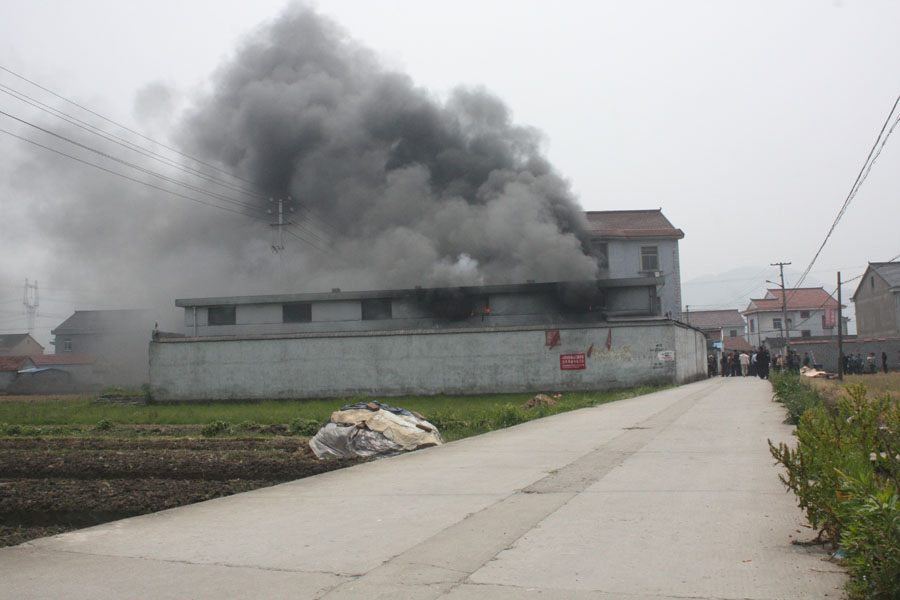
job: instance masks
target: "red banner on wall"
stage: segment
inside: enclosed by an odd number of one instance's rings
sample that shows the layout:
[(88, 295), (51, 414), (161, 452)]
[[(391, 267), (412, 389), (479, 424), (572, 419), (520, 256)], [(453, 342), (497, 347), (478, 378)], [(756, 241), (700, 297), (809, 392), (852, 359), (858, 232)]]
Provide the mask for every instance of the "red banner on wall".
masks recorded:
[(836, 309), (830, 308), (825, 310), (824, 321), (824, 328), (829, 329), (834, 327), (836, 323)]
[(586, 368), (586, 355), (582, 353), (583, 354), (564, 354), (560, 355), (560, 370), (582, 370)]

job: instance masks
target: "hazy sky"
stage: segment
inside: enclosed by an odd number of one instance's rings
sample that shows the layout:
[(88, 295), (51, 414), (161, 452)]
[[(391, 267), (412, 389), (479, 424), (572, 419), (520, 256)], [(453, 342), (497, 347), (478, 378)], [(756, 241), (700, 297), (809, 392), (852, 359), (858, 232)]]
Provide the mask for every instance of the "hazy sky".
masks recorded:
[[(900, 90), (900, 2), (872, 0), (563, 2), (330, 0), (313, 4), (389, 70), (403, 72), (427, 95), (444, 102), (457, 86), (485, 90), (505, 103), (514, 123), (542, 131), (542, 150), (585, 210), (660, 208), (685, 234), (680, 251), (685, 301), (697, 308), (727, 303), (736, 308), (778, 274), (768, 263), (791, 260), (794, 277), (809, 264), (841, 207)], [(174, 140), (173, 125), (212, 89), (216, 71), (233, 59), (245, 38), (278, 17), (287, 5), (284, 1), (224, 2), (189, 1), (120, 2), (40, 0), (27, 4), (4, 1), (0, 7), (0, 65), (96, 111), (158, 139)], [(22, 331), (22, 285), (26, 277), (41, 282), (41, 338), (74, 309), (113, 308), (94, 283), (108, 280), (87, 270), (82, 287), (59, 275), (61, 267), (84, 270), (81, 255), (56, 245), (59, 212), (79, 223), (87, 241), (103, 238), (108, 214), (128, 215), (134, 208), (127, 197), (115, 204), (86, 205), (106, 185), (103, 173), (91, 172), (91, 189), (83, 189), (85, 166), (59, 166), (59, 161), (0, 132), (0, 210), (0, 331)], [(884, 261), (900, 254), (900, 138), (892, 137), (813, 268), (811, 279), (830, 285), (839, 269), (846, 279), (861, 273), (868, 261)], [(0, 111), (33, 116), (20, 102), (0, 93)], [(0, 70), (0, 84), (31, 93), (41, 92)], [(27, 136), (23, 127), (0, 114), (0, 128)], [(196, 204), (185, 211), (209, 211), (210, 227), (224, 216)], [(159, 278), (180, 268), (176, 260), (159, 265)], [(115, 182), (116, 195), (131, 195), (127, 183)], [(96, 268), (128, 270), (111, 259)], [(259, 251), (266, 253), (270, 240), (263, 239)], [(124, 272), (113, 279), (130, 285)], [(165, 224), (147, 223), (150, 232)], [(138, 209), (134, 219), (148, 218)]]

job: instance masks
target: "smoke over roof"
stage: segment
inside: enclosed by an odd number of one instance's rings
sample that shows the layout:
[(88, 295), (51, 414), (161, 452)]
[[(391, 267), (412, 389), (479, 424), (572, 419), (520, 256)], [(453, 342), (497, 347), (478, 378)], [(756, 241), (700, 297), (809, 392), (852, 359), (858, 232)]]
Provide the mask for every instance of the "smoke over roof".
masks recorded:
[(459, 89), (443, 103), (416, 86), (407, 76), (384, 69), (371, 54), (346, 36), (336, 25), (306, 8), (293, 8), (250, 40), (219, 73), (214, 93), (197, 107), (183, 129), (183, 138), (193, 153), (221, 165), (258, 185), (267, 197), (292, 197), (300, 212), (291, 218), (317, 231), (316, 244), (327, 247), (326, 269), (354, 273), (347, 285), (372, 286), (467, 284), (592, 278), (597, 266), (583, 251), (584, 218), (568, 187), (539, 152), (540, 135), (533, 129), (512, 124), (508, 108), (483, 90)]
[[(241, 177), (236, 184), (256, 194), (227, 192), (241, 201), (226, 213), (159, 192), (171, 184), (155, 180), (153, 189), (103, 173), (57, 155), (26, 147), (11, 171), (10, 184), (23, 198), (9, 211), (10, 232), (41, 230), (48, 269), (41, 282), (85, 293), (74, 308), (155, 308), (167, 322), (175, 315), (173, 300), (178, 297), (255, 294), (423, 286), (449, 286), (588, 279), (596, 276), (596, 263), (585, 254), (585, 219), (568, 186), (540, 153), (541, 136), (535, 129), (513, 124), (508, 107), (481, 89), (459, 89), (444, 100), (434, 97), (400, 73), (392, 72), (332, 22), (307, 8), (296, 6), (251, 36), (217, 72), (211, 90), (181, 118), (175, 113), (181, 93), (152, 82), (139, 95), (135, 114), (153, 136), (173, 139), (184, 152)], [(274, 256), (269, 198), (293, 198), (282, 255)], [(88, 142), (113, 155), (126, 154), (121, 147), (94, 140)], [(172, 171), (172, 177), (186, 181), (190, 176)], [(85, 134), (72, 128), (72, 137)]]

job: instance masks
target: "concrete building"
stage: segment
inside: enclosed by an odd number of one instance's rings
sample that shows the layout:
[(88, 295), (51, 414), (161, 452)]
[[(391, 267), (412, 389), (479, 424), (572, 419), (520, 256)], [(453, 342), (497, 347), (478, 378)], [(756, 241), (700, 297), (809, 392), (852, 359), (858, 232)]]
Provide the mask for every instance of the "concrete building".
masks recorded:
[(212, 400), (455, 393), (486, 393), (606, 389), (640, 384), (685, 382), (705, 376), (705, 338), (700, 331), (659, 316), (658, 290), (662, 279), (646, 275), (626, 279), (453, 288), (372, 291), (177, 300), (176, 305), (184, 308), (187, 337), (155, 340), (150, 346), (151, 395), (158, 400)]
[(856, 309), (857, 329), (857, 338), (900, 338), (900, 262), (889, 262), (885, 263), (869, 263), (852, 297)]
[(0, 334), (0, 356), (25, 356), (39, 354), (43, 354), (44, 350), (43, 346), (36, 341), (30, 334), (26, 333), (20, 334)]
[(682, 321), (680, 267), (678, 241), (684, 237), (683, 231), (674, 227), (658, 208), (653, 210), (593, 211), (585, 212), (591, 236), (591, 251), (597, 258), (601, 268), (599, 276), (617, 279), (654, 276), (663, 280), (658, 295), (660, 304), (659, 315)]
[(152, 311), (135, 309), (119, 310), (78, 310), (52, 331), (55, 354), (75, 354), (101, 356), (107, 367), (104, 377), (107, 385), (136, 386), (148, 382), (148, 344), (155, 326), (156, 316)]
[[(798, 288), (787, 290), (786, 315), (788, 323), (784, 322), (782, 289), (769, 289), (762, 299), (751, 299), (747, 308), (741, 313), (747, 321), (746, 340), (751, 346), (761, 346), (768, 338), (785, 338), (786, 329), (790, 331), (790, 340), (837, 336), (837, 319), (838, 305), (837, 300), (822, 288)], [(844, 322), (845, 333), (847, 318)]]
[(684, 322), (703, 331), (713, 342), (719, 342), (726, 337), (732, 338), (745, 336), (746, 323), (737, 309), (724, 309), (722, 310), (685, 311), (683, 315)]

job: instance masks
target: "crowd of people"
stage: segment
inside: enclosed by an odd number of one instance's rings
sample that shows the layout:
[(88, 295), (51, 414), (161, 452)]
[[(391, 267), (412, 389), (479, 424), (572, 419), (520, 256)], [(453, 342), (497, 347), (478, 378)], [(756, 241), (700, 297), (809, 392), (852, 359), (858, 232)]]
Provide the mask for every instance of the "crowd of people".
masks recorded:
[(708, 372), (710, 377), (717, 375), (725, 377), (734, 376), (757, 376), (764, 379), (768, 377), (770, 369), (782, 369), (781, 356), (771, 357), (769, 352), (763, 346), (751, 353), (734, 351), (723, 353), (721, 359), (717, 360), (715, 354), (710, 354), (708, 358)]
[[(801, 367), (813, 367), (809, 353), (805, 352), (802, 359), (796, 351), (789, 349), (783, 357), (779, 354), (772, 356), (765, 347), (760, 347), (749, 354), (745, 351), (724, 352), (719, 360), (713, 353), (708, 355), (708, 376), (734, 377), (739, 376), (757, 376), (766, 379), (770, 371), (778, 372), (783, 371), (799, 372)], [(859, 352), (855, 355), (842, 355), (843, 372), (847, 374), (872, 374), (879, 371), (875, 352), (870, 352), (864, 359)], [(884, 373), (888, 373), (888, 358), (886, 352), (881, 352), (881, 368)], [(900, 364), (900, 356), (897, 363)]]

